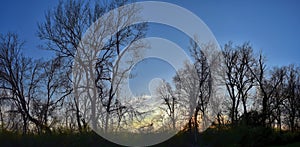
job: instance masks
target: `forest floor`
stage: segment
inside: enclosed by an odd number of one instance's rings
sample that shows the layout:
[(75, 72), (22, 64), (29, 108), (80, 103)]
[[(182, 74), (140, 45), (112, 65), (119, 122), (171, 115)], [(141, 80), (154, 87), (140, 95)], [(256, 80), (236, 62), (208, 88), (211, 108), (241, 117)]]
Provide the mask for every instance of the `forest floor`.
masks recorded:
[[(281, 147), (285, 146), (298, 147), (300, 146), (300, 132), (279, 132), (275, 130), (267, 128), (257, 127), (247, 127), (239, 127), (232, 129), (220, 129), (214, 128), (208, 129), (204, 132), (198, 135), (198, 140), (196, 143), (190, 132), (181, 132), (176, 135), (170, 139), (162, 143), (156, 145), (153, 147), (166, 147), (170, 146), (181, 147), (210, 146), (276, 146)], [(61, 133), (44, 134), (36, 135), (19, 135), (15, 133), (5, 132), (0, 132), (0, 146), (20, 146), (24, 147), (45, 146), (53, 147), (58, 146), (80, 146), (91, 147), (95, 146), (108, 147), (118, 147), (119, 145), (114, 144), (102, 138), (96, 134), (92, 132), (83, 133), (83, 134), (67, 132)]]

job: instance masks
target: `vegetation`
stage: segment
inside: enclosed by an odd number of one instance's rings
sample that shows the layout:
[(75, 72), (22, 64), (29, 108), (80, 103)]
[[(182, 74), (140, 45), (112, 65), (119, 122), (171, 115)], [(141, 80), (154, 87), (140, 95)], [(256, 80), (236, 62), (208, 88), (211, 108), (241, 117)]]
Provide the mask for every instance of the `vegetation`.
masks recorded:
[[(165, 142), (153, 146), (155, 147), (174, 146), (299, 146), (300, 133), (294, 133), (287, 131), (279, 132), (270, 128), (260, 127), (239, 126), (231, 129), (227, 128), (217, 128), (219, 129), (213, 128), (208, 129), (199, 135), (199, 142), (195, 145), (193, 138), (189, 132), (183, 132), (179, 133)], [(102, 146), (106, 147), (120, 146), (104, 139), (95, 133), (93, 132), (78, 133), (70, 132), (64, 131), (66, 132), (57, 132), (50, 134), (30, 134), (24, 135), (8, 132), (1, 132), (0, 139), (0, 145), (3, 146)]]
[[(69, 0), (65, 2), (61, 1), (56, 8), (48, 12), (45, 17), (45, 22), (39, 23), (37, 34), (43, 43), (42, 48), (53, 51), (56, 55), (48, 61), (32, 59), (23, 55), (23, 41), (14, 33), (0, 34), (0, 146), (119, 146), (102, 138), (90, 129), (100, 127), (105, 132), (128, 129), (132, 120), (141, 120), (146, 118), (147, 113), (141, 111), (143, 106), (136, 107), (129, 103), (124, 103), (118, 95), (121, 91), (119, 86), (123, 79), (130, 77), (128, 70), (134, 66), (133, 61), (142, 57), (137, 50), (148, 45), (141, 43), (137, 44), (133, 43), (146, 36), (147, 23), (136, 24), (128, 26), (135, 18), (138, 9), (120, 10), (121, 18), (116, 17), (108, 18), (106, 22), (97, 22), (96, 20), (110, 10), (129, 3), (127, 0), (114, 0), (106, 3), (96, 2), (92, 5), (82, 1)], [(294, 142), (290, 145), (299, 145), (300, 135), (300, 65), (292, 65), (277, 67), (267, 67), (263, 53), (255, 53), (250, 43), (235, 46), (230, 42), (225, 44), (221, 52), (211, 54), (215, 58), (224, 57), (219, 60), (212, 60), (207, 53), (213, 46), (207, 45), (200, 46), (194, 38), (190, 43), (189, 53), (193, 59), (193, 64), (187, 64), (173, 76), (173, 84), (163, 81), (157, 89), (157, 94), (161, 101), (159, 107), (163, 113), (163, 118), (167, 123), (162, 126), (164, 133), (171, 130), (181, 130), (178, 134), (166, 141), (155, 146), (265, 146), (284, 145)], [(83, 92), (75, 88), (81, 86), (77, 78), (83, 78), (71, 71), (78, 52), (84, 33), (94, 22), (105, 29), (103, 34), (110, 33), (105, 30), (113, 30), (113, 35), (109, 37), (106, 44), (101, 46), (88, 46), (92, 48), (100, 48), (95, 66), (85, 66), (84, 70), (96, 71), (84, 78), (94, 80), (88, 84), (95, 86), (97, 92), (93, 91), (92, 95), (79, 95)], [(134, 56), (128, 62), (128, 69), (122, 70), (113, 64), (118, 57), (123, 56), (121, 48), (126, 45), (133, 48)], [(136, 131), (156, 133), (154, 122), (142, 124)], [(215, 94), (218, 88), (222, 89), (224, 93), (220, 95)], [(217, 73), (212, 69), (219, 65)], [(78, 67), (79, 73), (84, 68)], [(134, 104), (141, 104), (138, 100)], [(109, 75), (118, 75), (113, 78)], [(122, 25), (126, 27), (119, 30)], [(108, 38), (101, 36), (103, 40)], [(155, 123), (160, 121), (154, 119)], [(225, 101), (217, 101), (221, 99)]]

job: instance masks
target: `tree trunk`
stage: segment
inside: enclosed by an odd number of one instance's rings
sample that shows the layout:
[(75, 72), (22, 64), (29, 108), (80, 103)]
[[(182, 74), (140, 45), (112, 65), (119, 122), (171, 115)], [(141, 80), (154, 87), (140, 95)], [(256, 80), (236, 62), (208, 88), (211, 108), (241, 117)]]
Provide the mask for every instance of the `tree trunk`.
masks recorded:
[[(243, 100), (243, 106), (244, 112), (245, 122), (247, 125), (249, 121), (248, 118), (249, 120), (248, 116), (246, 104), (246, 102), (247, 101)], [(243, 99), (244, 99), (244, 98), (243, 97)]]
[(231, 121), (232, 125), (235, 125), (235, 100), (233, 100), (233, 102), (231, 110)]
[[(1, 131), (5, 130), (4, 129), (4, 123), (3, 116), (1, 108), (0, 107), (0, 112), (1, 126)], [(1, 106), (1, 102), (0, 104)]]
[(23, 124), (23, 129), (22, 133), (23, 135), (27, 134), (27, 119), (25, 115), (26, 114), (22, 114)]
[(200, 109), (197, 107), (194, 115), (194, 140), (197, 145), (198, 133), (199, 133), (198, 126), (198, 122), (197, 117), (198, 119), (198, 113)]

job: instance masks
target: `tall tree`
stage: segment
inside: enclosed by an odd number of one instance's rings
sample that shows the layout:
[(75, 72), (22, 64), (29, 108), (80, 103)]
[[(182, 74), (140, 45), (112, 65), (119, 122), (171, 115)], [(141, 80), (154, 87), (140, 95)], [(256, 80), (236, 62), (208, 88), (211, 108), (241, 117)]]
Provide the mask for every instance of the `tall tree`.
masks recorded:
[(237, 78), (238, 80), (238, 75), (235, 67), (238, 61), (238, 51), (233, 48), (231, 43), (230, 41), (227, 45), (226, 43), (223, 51), (224, 61), (224, 80), (226, 87), (228, 93), (230, 98), (231, 104), (230, 109), (229, 107), (230, 113), (231, 124), (236, 124), (237, 120), (238, 113), (237, 109), (240, 102), (240, 100), (238, 96), (238, 92), (236, 88)]
[(286, 100), (284, 103), (285, 108), (287, 111), (287, 115), (288, 125), (291, 131), (295, 131), (297, 123), (296, 124), (297, 110), (297, 100), (299, 93), (299, 89), (297, 89), (299, 85), (299, 81), (296, 81), (299, 79), (300, 73), (299, 75), (300, 70), (295, 65), (291, 65), (287, 67), (286, 91), (285, 92)]
[[(190, 117), (188, 125), (188, 129), (194, 134), (194, 141), (197, 142), (198, 134), (201, 126), (201, 130), (207, 127), (208, 123), (208, 107), (211, 100), (212, 92), (212, 77), (209, 62), (206, 56), (203, 51), (208, 49), (209, 50), (211, 46), (203, 45), (202, 51), (196, 42), (191, 40), (190, 43), (190, 49), (189, 47), (190, 52), (193, 57), (194, 61), (193, 65), (186, 63), (183, 69), (179, 70), (174, 78), (175, 85), (180, 94), (180, 101), (185, 100), (185, 104), (183, 101), (183, 105), (186, 105), (187, 109), (189, 113)], [(202, 125), (199, 127), (200, 120)]]
[[(40, 39), (45, 41), (46, 46), (42, 46), (42, 48), (49, 50), (55, 51), (58, 58), (66, 58), (65, 63), (61, 63), (62, 66), (70, 71), (71, 71), (72, 63), (73, 59), (74, 59), (78, 44), (81, 39), (83, 34), (92, 22), (91, 20), (90, 13), (89, 4), (82, 1), (70, 0), (65, 2), (60, 1), (58, 5), (55, 9), (48, 11), (45, 16), (45, 22), (38, 24), (38, 30), (37, 34)], [(73, 101), (75, 106), (75, 110), (78, 130), (82, 131), (82, 127), (81, 116), (79, 106), (79, 102), (78, 98), (75, 93), (73, 97)], [(101, 15), (97, 13), (104, 13), (102, 12), (95, 12), (94, 15)], [(66, 73), (63, 74), (67, 75)]]
[(203, 125), (202, 127), (206, 125), (205, 123), (207, 118), (207, 110), (208, 104), (212, 95), (212, 83), (213, 81), (210, 68), (211, 68), (208, 62), (209, 62), (206, 56), (205, 52), (206, 50), (210, 50), (212, 46), (206, 45), (202, 45), (202, 48), (199, 47), (197, 43), (197, 39), (195, 39), (195, 41), (190, 40), (190, 47), (189, 49), (194, 59), (194, 65), (196, 72), (196, 80), (198, 80), (197, 85), (198, 83), (198, 91), (195, 114), (194, 115), (196, 132), (198, 132), (198, 125), (197, 123), (199, 110), (201, 113), (201, 117)]
[(231, 106), (230, 110), (231, 118), (232, 123), (235, 124), (238, 119), (239, 107), (242, 103), (243, 115), (245, 118), (246, 124), (248, 120), (247, 107), (248, 103), (248, 99), (251, 95), (251, 90), (255, 85), (255, 77), (250, 73), (255, 67), (256, 60), (254, 57), (253, 49), (249, 43), (245, 43), (239, 46), (233, 47), (231, 42), (226, 44), (223, 52), (224, 57), (225, 83), (231, 102)]
[(39, 64), (34, 62), (29, 58), (24, 57), (21, 53), (23, 43), (19, 39), (16, 34), (8, 33), (8, 34), (0, 36), (0, 64), (1, 68), (0, 79), (6, 83), (2, 88), (3, 89), (8, 90), (12, 93), (9, 96), (14, 103), (17, 108), (18, 113), (20, 113), (22, 117), (23, 121), (23, 134), (27, 134), (29, 121), (33, 123), (38, 127), (42, 128), (50, 133), (50, 128), (41, 123), (37, 118), (33, 116), (31, 110), (31, 106), (32, 102), (36, 95), (36, 91), (38, 87), (37, 83), (41, 80), (39, 72), (40, 67)]
[[(284, 92), (286, 85), (285, 87), (286, 71), (287, 67), (281, 67), (279, 68), (274, 68), (271, 71), (270, 79), (268, 81), (268, 89), (272, 90), (275, 85), (276, 87), (276, 89), (272, 95), (270, 101), (268, 102), (270, 106), (270, 113), (269, 120), (271, 120), (270, 116), (274, 117), (274, 122), (276, 119), (276, 124), (280, 131), (281, 131), (282, 127), (282, 117), (284, 110), (283, 103), (285, 99), (285, 92)], [(279, 85), (278, 86), (275, 84), (279, 83)], [(272, 121), (269, 122), (272, 123)]]
[(249, 43), (244, 43), (244, 44), (239, 47), (238, 46), (239, 54), (238, 64), (236, 64), (237, 73), (238, 77), (236, 85), (236, 89), (238, 90), (238, 98), (239, 96), (242, 102), (243, 110), (243, 111), (245, 118), (246, 124), (248, 121), (248, 116), (247, 111), (248, 99), (251, 95), (250, 89), (251, 90), (255, 85), (254, 80), (255, 80), (254, 76), (251, 74), (250, 70), (254, 68), (255, 62), (255, 60), (253, 50)]
[[(88, 77), (82, 77), (82, 75), (73, 75), (73, 79), (78, 81), (86, 79), (96, 79), (91, 83), (86, 84), (89, 85), (96, 85), (98, 93), (97, 97), (95, 89), (92, 94), (82, 99), (80, 97), (81, 91), (75, 88), (73, 93), (74, 99), (73, 98), (77, 119), (77, 124), (80, 131), (82, 130), (82, 123), (98, 119), (106, 118), (101, 121), (104, 125), (103, 129), (107, 130), (110, 119), (112, 113), (119, 111), (124, 108), (123, 104), (119, 105), (114, 105), (114, 103), (122, 101), (116, 99), (116, 94), (119, 90), (118, 86), (119, 86), (123, 79), (127, 77), (129, 69), (120, 69), (119, 64), (119, 58), (123, 57), (122, 49), (125, 45), (128, 48), (140, 48), (144, 45), (135, 43), (139, 39), (145, 36), (144, 32), (146, 28), (146, 23), (130, 25), (136, 19), (136, 15), (138, 12), (138, 8), (133, 7), (128, 9), (118, 9), (114, 15), (107, 16), (106, 21), (96, 21), (107, 12), (130, 2), (126, 0), (114, 0), (106, 3), (96, 2), (93, 8), (90, 3), (81, 1), (71, 0), (65, 2), (60, 2), (56, 9), (47, 13), (45, 22), (39, 24), (39, 28), (38, 35), (40, 39), (45, 40), (47, 45), (43, 47), (56, 52), (57, 56), (69, 59), (64, 65), (71, 70), (73, 60), (80, 56), (79, 54), (84, 52), (78, 53), (78, 49), (85, 46), (80, 46), (84, 41), (88, 41), (88, 48), (94, 51), (93, 57), (95, 56), (97, 60), (95, 64), (81, 65), (81, 69), (79, 68), (75, 70), (84, 70), (84, 71), (80, 73), (86, 72)], [(93, 24), (95, 33), (89, 34), (86, 40), (82, 40), (84, 32)], [(96, 108), (100, 103), (105, 112), (106, 116), (96, 116), (104, 113), (96, 111), (104, 111)], [(76, 81), (72, 81), (75, 87), (80, 85)], [(92, 121), (92, 127), (96, 128), (96, 121)], [(130, 68), (134, 65), (132, 61), (127, 64), (133, 64), (128, 67)], [(109, 39), (103, 45), (102, 43), (105, 39)], [(81, 108), (84, 112), (79, 112)], [(91, 113), (91, 115), (86, 115), (86, 113)], [(86, 103), (86, 101), (90, 101), (90, 103)], [(135, 59), (139, 56), (137, 56), (132, 59)], [(119, 108), (116, 106), (123, 106)]]
[(254, 68), (249, 68), (255, 79), (256, 84), (257, 82), (257, 87), (260, 98), (261, 99), (262, 109), (261, 123), (263, 126), (267, 126), (270, 125), (270, 121), (269, 120), (267, 124), (268, 117), (270, 116), (270, 100), (276, 91), (276, 90), (282, 81), (281, 80), (283, 79), (279, 78), (275, 78), (277, 79), (274, 81), (273, 80), (271, 85), (267, 76), (267, 71), (265, 61), (265, 57), (264, 57), (261, 52), (254, 66), (256, 67)]
[(163, 81), (159, 87), (157, 89), (158, 96), (163, 100), (163, 104), (162, 105), (166, 106), (166, 108), (162, 107), (160, 108), (163, 109), (165, 111), (171, 120), (172, 124), (172, 129), (175, 130), (176, 130), (176, 113), (175, 111), (177, 107), (176, 107), (178, 103), (178, 99), (176, 97), (175, 93), (172, 89), (171, 85), (165, 81)]
[[(36, 103), (38, 106), (40, 110), (41, 122), (46, 126), (54, 125), (57, 118), (57, 114), (54, 112), (58, 113), (58, 109), (61, 108), (66, 97), (69, 96), (72, 91), (71, 83), (70, 82), (69, 78), (68, 78), (70, 73), (66, 71), (65, 72), (64, 66), (61, 66), (61, 63), (63, 63), (62, 59), (58, 58), (56, 58), (49, 61), (42, 63), (42, 70), (41, 68), (42, 76), (41, 84), (42, 91), (41, 93), (47, 97), (40, 97)], [(51, 117), (52, 123), (48, 122)]]

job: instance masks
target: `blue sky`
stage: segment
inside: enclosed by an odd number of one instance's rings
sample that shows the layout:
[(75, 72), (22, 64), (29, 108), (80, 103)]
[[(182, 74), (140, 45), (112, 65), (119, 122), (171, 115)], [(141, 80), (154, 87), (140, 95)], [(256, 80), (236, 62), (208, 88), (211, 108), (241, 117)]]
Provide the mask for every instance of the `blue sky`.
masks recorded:
[[(214, 34), (220, 45), (222, 46), (229, 41), (232, 41), (236, 44), (241, 44), (248, 41), (252, 44), (257, 53), (261, 50), (266, 55), (267, 59), (268, 68), (272, 68), (274, 66), (280, 66), (294, 63), (300, 65), (300, 47), (297, 45), (300, 40), (300, 8), (299, 10), (300, 2), (288, 0), (286, 1), (241, 1), (227, 0), (223, 1), (193, 0), (184, 1), (180, 0), (163, 0), (166, 2), (174, 3), (191, 11), (201, 18), (204, 21)], [(147, 79), (157, 78), (158, 77), (157, 73), (146, 72), (150, 69), (156, 69), (159, 74), (159, 68), (164, 67), (163, 70), (173, 71), (173, 72), (162, 72), (164, 73), (159, 75), (170, 82), (174, 74), (174, 71), (171, 66), (153, 59), (149, 59), (144, 63), (138, 64), (137, 72), (141, 74), (134, 80), (132, 80), (133, 85), (145, 85), (136, 88), (136, 91), (141, 91), (150, 82), (143, 77), (152, 77)], [(180, 46), (185, 49), (188, 47), (189, 39), (186, 35), (175, 29), (170, 27), (158, 24), (150, 25), (148, 36), (160, 37), (168, 39), (176, 43)]]
[(27, 1), (21, 0), (1, 0), (0, 9), (0, 33), (4, 34), (8, 32), (14, 32), (19, 34), (20, 38), (25, 41), (24, 48), (26, 49), (24, 52), (26, 55), (38, 58), (41, 57), (46, 57), (49, 52), (38, 49), (37, 46), (40, 45), (40, 40), (36, 37), (37, 27), (37, 23), (42, 21), (44, 18), (45, 12), (49, 9), (53, 8), (58, 2), (57, 0), (25, 0)]
[[(299, 45), (300, 39), (300, 1), (294, 0), (266, 0), (262, 1), (256, 0), (214, 0), (160, 0), (162, 1), (174, 3), (191, 11), (202, 19), (212, 31), (221, 46), (228, 41), (232, 41), (238, 45), (246, 41), (250, 41), (256, 51), (262, 50), (267, 57), (269, 66), (286, 65), (293, 63), (300, 65), (300, 49)], [(49, 52), (41, 50), (36, 47), (42, 43), (36, 36), (37, 26), (37, 22), (43, 22), (45, 11), (54, 7), (58, 2), (58, 0), (6, 0), (2, 0), (0, 7), (0, 33), (6, 33), (9, 31), (18, 33), (22, 39), (26, 40), (25, 47), (26, 49), (25, 54), (36, 58), (49, 56)], [(187, 48), (188, 44), (188, 38), (182, 33), (173, 28), (156, 24), (151, 24), (148, 36), (162, 37), (170, 40), (178, 44), (183, 48)], [(137, 65), (137, 68), (143, 66), (150, 67), (146, 69), (155, 69), (158, 64), (155, 60), (153, 64), (145, 63)], [(147, 76), (151, 76), (152, 72), (148, 72)], [(158, 75), (152, 74), (153, 77)]]
[[(299, 63), (300, 48), (297, 43), (300, 42), (300, 1), (294, 0), (266, 0), (262, 1), (256, 0), (247, 0), (243, 1), (233, 0), (217, 0), (213, 1), (209, 0), (189, 0), (185, 1), (179, 0), (161, 0), (164, 1), (173, 3), (188, 9), (200, 17), (209, 27), (221, 45), (222, 45), (230, 40), (239, 44), (246, 41), (250, 41), (257, 50), (262, 50), (267, 55), (269, 65), (285, 65), (291, 63)], [(2, 0), (0, 7), (0, 32), (3, 33), (10, 31), (19, 33), (22, 39), (26, 41), (27, 54), (33, 56), (45, 55), (40, 53), (40, 51), (35, 47), (40, 44), (40, 41), (35, 34), (37, 30), (37, 22), (43, 21), (45, 11), (52, 8), (58, 3), (58, 0), (25, 0)]]
[(228, 41), (232, 41), (235, 43), (240, 44), (246, 41), (249, 41), (257, 51), (262, 50), (267, 57), (269, 65), (286, 65), (292, 63), (300, 63), (299, 56), (300, 58), (300, 48), (297, 43), (300, 42), (300, 1), (292, 0), (266, 0), (262, 1), (256, 0), (246, 0), (242, 1), (234, 0), (218, 0), (214, 1), (202, 0), (191, 0), (187, 1), (173, 0), (164, 0), (167, 2), (171, 2), (188, 9), (197, 15), (206, 23), (213, 33), (221, 46)]

